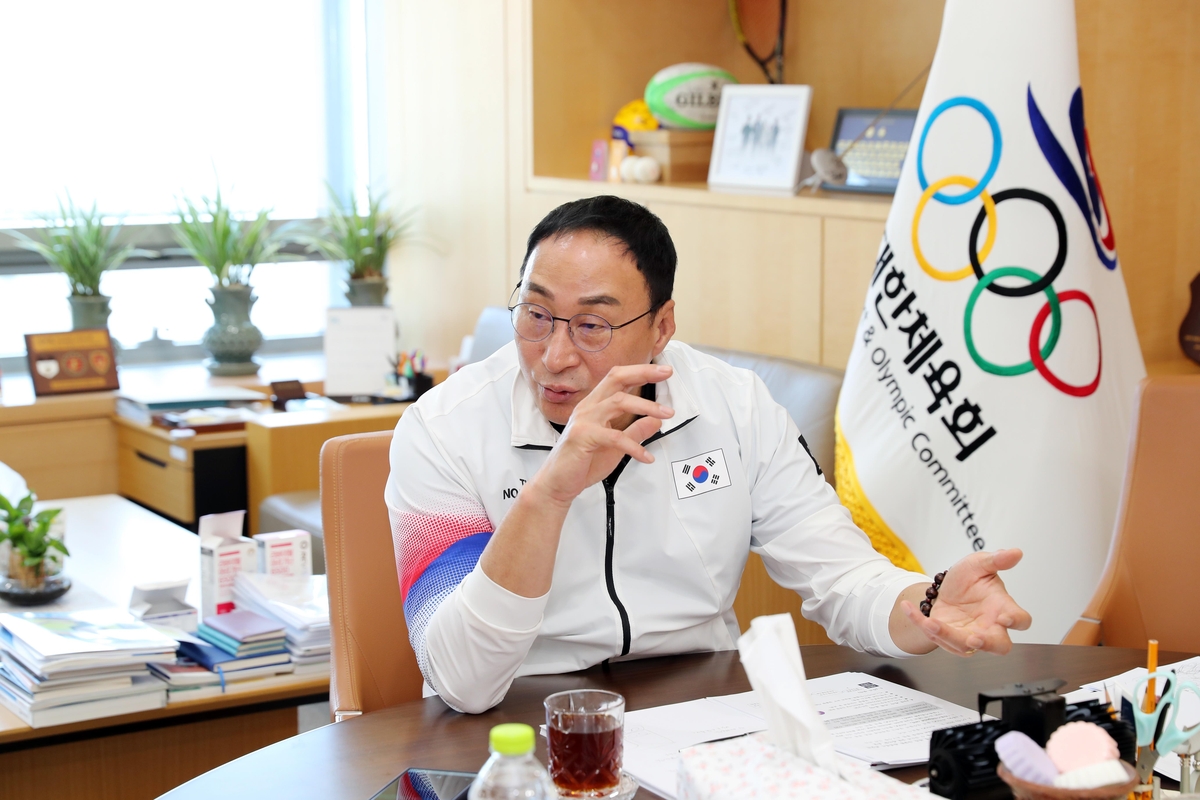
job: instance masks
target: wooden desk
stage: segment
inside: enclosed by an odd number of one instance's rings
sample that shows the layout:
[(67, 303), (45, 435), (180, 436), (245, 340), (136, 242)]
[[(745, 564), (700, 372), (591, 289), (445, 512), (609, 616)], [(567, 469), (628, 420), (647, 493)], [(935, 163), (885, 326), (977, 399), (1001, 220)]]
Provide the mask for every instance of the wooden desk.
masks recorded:
[[(115, 392), (95, 392), (36, 398), (28, 375), (0, 375), (0, 460), (20, 472), (41, 498), (48, 499), (112, 493), (118, 492), (118, 451), (117, 428), (113, 421)], [(268, 393), (271, 380), (300, 379), (308, 390), (320, 392), (323, 387), (324, 361), (322, 354), (260, 355), (263, 366), (257, 375), (236, 377), (212, 377), (200, 363), (120, 366), (121, 387), (131, 391), (160, 391), (164, 386), (181, 393), (202, 387), (235, 385)]]
[(409, 403), (354, 406), (334, 411), (300, 411), (281, 414), (264, 415), (246, 425), (249, 530), (252, 535), (259, 532), (259, 507), (264, 499), (274, 494), (319, 489), (319, 455), (324, 442), (336, 436), (393, 429)]
[[(408, 767), (476, 771), (487, 757), (487, 735), (491, 726), (504, 722), (524, 722), (535, 726), (544, 721), (543, 698), (551, 693), (573, 688), (596, 687), (622, 692), (631, 710), (751, 689), (734, 651), (625, 662), (565, 675), (518, 678), (500, 706), (479, 716), (457, 714), (436, 698), (404, 704), (341, 722), (274, 745), (194, 779), (164, 796), (164, 800), (228, 800), (285, 797), (291, 800), (366, 800)], [(1145, 663), (1144, 650), (1018, 644), (1007, 657), (980, 655), (965, 660), (940, 652), (914, 659), (895, 660), (864, 655), (839, 646), (804, 646), (805, 671), (811, 678), (855, 669), (974, 708), (977, 692), (1012, 682), (1061, 677), (1069, 680), (1068, 690)], [(912, 781), (924, 772), (923, 766), (896, 772), (898, 776)], [(545, 764), (545, 741), (538, 736), (538, 758)], [(1183, 653), (1159, 656), (1166, 663), (1187, 657)], [(639, 799), (656, 796), (641, 789)]]
[[(328, 679), (301, 677), (270, 688), (174, 704), (161, 709), (33, 730), (0, 706), (0, 797), (10, 800), (21, 798), (74, 797), (129, 799), (153, 797), (209, 769), (297, 733), (296, 706), (328, 697)], [(187, 601), (199, 607), (199, 542), (195, 535), (121, 497), (108, 495), (51, 501), (45, 505), (65, 508), (67, 543), (72, 553), (64, 568), (76, 585), (55, 604), (41, 608), (68, 610), (106, 605), (127, 607), (134, 583), (190, 577)], [(17, 610), (0, 601), (0, 611)]]

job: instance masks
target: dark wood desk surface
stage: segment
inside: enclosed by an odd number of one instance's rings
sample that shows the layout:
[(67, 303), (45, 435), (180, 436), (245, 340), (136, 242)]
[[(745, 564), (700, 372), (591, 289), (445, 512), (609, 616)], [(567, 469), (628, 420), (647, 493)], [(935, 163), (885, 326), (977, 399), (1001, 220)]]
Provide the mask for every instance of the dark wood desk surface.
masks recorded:
[[(523, 722), (536, 725), (544, 721), (543, 697), (570, 688), (600, 687), (623, 693), (631, 710), (751, 689), (734, 651), (626, 662), (565, 675), (518, 678), (501, 705), (478, 717), (458, 714), (436, 698), (400, 705), (305, 733), (263, 749), (202, 775), (163, 796), (169, 800), (304, 798), (367, 800), (407, 767), (476, 771), (486, 758), (489, 727), (502, 722)], [(973, 708), (978, 692), (1008, 683), (1058, 677), (1069, 680), (1067, 691), (1087, 682), (1108, 677), (1144, 663), (1144, 650), (1043, 645), (1017, 645), (1009, 656), (978, 655), (966, 660), (942, 652), (907, 660), (877, 658), (834, 646), (804, 646), (803, 660), (809, 678), (849, 671), (865, 672)], [(1185, 654), (1160, 654), (1161, 664), (1183, 659)], [(545, 763), (544, 739), (538, 737), (538, 758)], [(910, 768), (904, 777), (914, 778), (923, 768)], [(638, 798), (655, 797), (643, 789)]]

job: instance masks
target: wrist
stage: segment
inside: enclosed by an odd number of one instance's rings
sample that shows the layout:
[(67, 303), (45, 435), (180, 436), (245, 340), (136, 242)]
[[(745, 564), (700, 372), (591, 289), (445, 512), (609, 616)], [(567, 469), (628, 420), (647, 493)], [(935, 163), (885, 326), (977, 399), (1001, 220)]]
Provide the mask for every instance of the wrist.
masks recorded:
[(576, 497), (552, 490), (539, 471), (521, 490), (517, 500), (532, 504), (536, 507), (545, 508), (560, 512), (565, 515)]

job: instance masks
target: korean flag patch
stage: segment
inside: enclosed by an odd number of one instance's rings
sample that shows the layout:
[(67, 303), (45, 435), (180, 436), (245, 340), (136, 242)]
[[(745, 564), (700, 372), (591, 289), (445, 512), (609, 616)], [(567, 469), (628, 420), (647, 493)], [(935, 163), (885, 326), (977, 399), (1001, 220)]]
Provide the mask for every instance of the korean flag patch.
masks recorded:
[(673, 462), (671, 466), (674, 478), (678, 499), (684, 499), (729, 486), (730, 482), (726, 461), (720, 448), (685, 460)]

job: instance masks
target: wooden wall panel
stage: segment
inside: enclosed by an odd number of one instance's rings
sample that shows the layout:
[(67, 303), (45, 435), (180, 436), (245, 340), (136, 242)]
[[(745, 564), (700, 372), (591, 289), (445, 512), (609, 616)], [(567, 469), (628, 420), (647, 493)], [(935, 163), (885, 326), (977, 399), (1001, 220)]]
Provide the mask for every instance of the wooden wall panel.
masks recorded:
[[(944, 4), (941, 0), (794, 0), (789, 6), (789, 21), (786, 45), (786, 82), (812, 85), (814, 90), (806, 144), (808, 150), (829, 146), (838, 107), (885, 107), (932, 60), (938, 41)], [(903, 108), (917, 108), (924, 90), (924, 78), (898, 104)]]
[(741, 53), (730, 25), (725, 0), (655, 0), (649, 3), (644, 0), (532, 0), (533, 132), (533, 175), (587, 177), (591, 140), (608, 136), (613, 116), (625, 103), (641, 97), (651, 76), (661, 68), (690, 60), (728, 67), (741, 81), (758, 82), (756, 66)]
[(823, 221), (824, 240), (822, 303), (822, 331), (821, 364), (844, 369), (851, 350), (858, 322), (860, 318), (872, 269), (884, 231), (884, 222), (827, 218)]
[(815, 217), (650, 203), (671, 231), (679, 257), (675, 288), (678, 340), (783, 356), (815, 362), (820, 360), (820, 221)]
[[(1077, 24), (1085, 110), (1094, 159), (1113, 221), (1117, 247), (1143, 354), (1148, 362), (1183, 359), (1177, 341), (1178, 328), (1189, 305), (1188, 284), (1200, 270), (1196, 244), (1197, 221), (1200, 217), (1200, 161), (1196, 148), (1196, 133), (1200, 128), (1200, 4), (1192, 0), (1157, 0), (1153, 4), (1119, 0), (1077, 0)], [(1187, 371), (1200, 371), (1194, 364)]]
[(150, 800), (195, 777), (250, 752), (297, 734), (297, 710), (291, 707), (62, 743), (0, 753), (0, 796), (8, 800), (41, 800), (45, 798), (87, 798), (91, 800)]
[(30, 487), (42, 499), (47, 499), (114, 493), (118, 491), (117, 442), (115, 426), (108, 417), (48, 423), (0, 426), (0, 459), (23, 476)]

